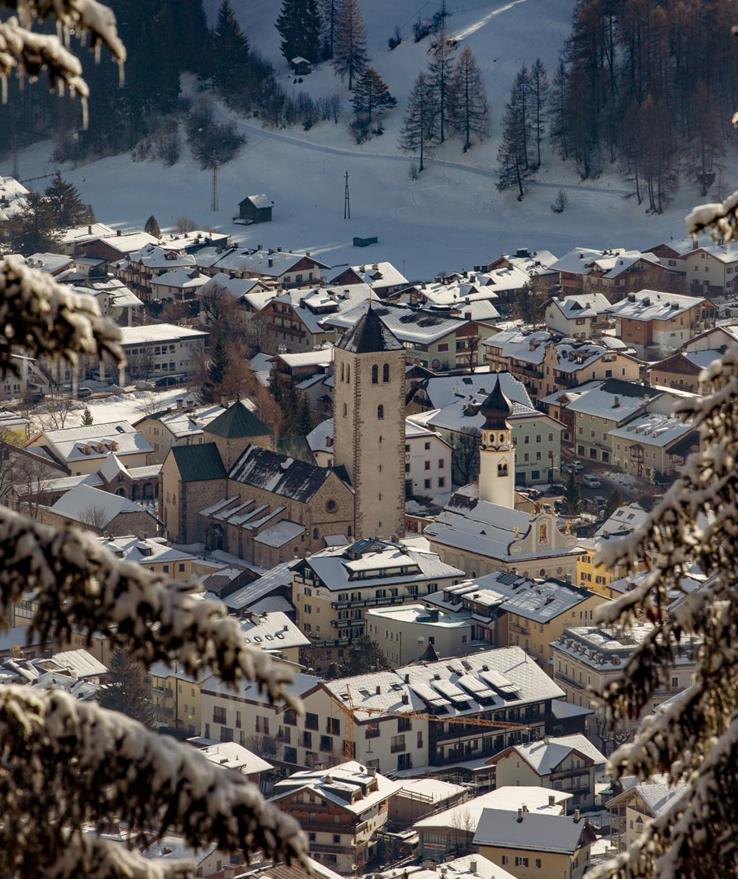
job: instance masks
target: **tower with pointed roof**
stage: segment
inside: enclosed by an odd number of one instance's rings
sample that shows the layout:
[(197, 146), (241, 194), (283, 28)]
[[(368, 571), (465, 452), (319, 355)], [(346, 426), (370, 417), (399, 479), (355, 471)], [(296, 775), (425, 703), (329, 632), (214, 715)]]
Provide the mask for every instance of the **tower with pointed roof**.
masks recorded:
[(498, 374), (493, 389), (480, 408), (480, 412), (485, 418), (481, 434), (479, 481), (479, 499), (514, 510), (515, 454), (511, 428), (508, 419), (512, 412), (512, 404), (503, 392)]
[(226, 470), (230, 468), (249, 445), (256, 445), (272, 449), (272, 436), (270, 428), (259, 418), (239, 399), (234, 402), (222, 413), (206, 425), (203, 431), (205, 442), (215, 442)]
[(335, 465), (345, 467), (355, 493), (353, 533), (351, 537), (390, 537), (404, 533), (405, 480), (405, 352), (402, 345), (385, 325), (377, 309), (370, 304), (365, 315), (341, 339), (334, 352), (334, 429)]

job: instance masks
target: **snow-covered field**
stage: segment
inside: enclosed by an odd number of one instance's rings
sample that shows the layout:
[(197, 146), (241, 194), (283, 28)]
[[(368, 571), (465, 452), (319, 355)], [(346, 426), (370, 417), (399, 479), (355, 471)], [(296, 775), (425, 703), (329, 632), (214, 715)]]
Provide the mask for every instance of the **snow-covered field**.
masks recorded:
[[(361, 0), (368, 29), (371, 61), (388, 83), (400, 106), (386, 117), (385, 134), (357, 147), (346, 123), (322, 123), (312, 129), (265, 130), (253, 121), (240, 123), (250, 140), (237, 159), (220, 170), (220, 210), (210, 211), (211, 178), (185, 156), (171, 169), (152, 163), (134, 163), (125, 155), (62, 169), (103, 221), (119, 227), (140, 227), (153, 212), (163, 229), (185, 214), (202, 227), (224, 229), (246, 244), (310, 250), (332, 265), (390, 259), (412, 278), (425, 278), (439, 271), (468, 267), (519, 247), (547, 248), (558, 254), (576, 245), (648, 246), (660, 240), (685, 237), (684, 215), (698, 198), (692, 186), (683, 186), (666, 215), (649, 217), (629, 194), (629, 185), (614, 173), (580, 185), (572, 168), (547, 153), (538, 181), (522, 204), (495, 189), (495, 160), (500, 120), (513, 77), (520, 65), (540, 57), (551, 71), (568, 32), (574, 0), (449, 0), (449, 31), (473, 49), (485, 77), (492, 113), (492, 138), (464, 155), (457, 140), (438, 149), (426, 172), (415, 182), (408, 176), (411, 160), (396, 149), (404, 105), (417, 73), (427, 65), (429, 40), (413, 44), (411, 28), (419, 13), (429, 17), (438, 5), (431, 0)], [(233, 0), (250, 43), (274, 62), (286, 87), (293, 89), (292, 80), (280, 56), (275, 22), (278, 0)], [(243, 195), (265, 192), (275, 201), (274, 222), (248, 228), (231, 223)], [(340, 92), (348, 116), (348, 93), (328, 63), (319, 67), (299, 85), (315, 97)], [(19, 156), (20, 175), (26, 179), (48, 172), (50, 144), (38, 144)], [(570, 202), (565, 214), (555, 216), (549, 208), (559, 188), (565, 188)], [(352, 220), (343, 220), (343, 172), (350, 174)], [(352, 236), (379, 236), (379, 245), (363, 249), (352, 247)], [(398, 24), (404, 42), (391, 53), (386, 44)], [(11, 172), (7, 161), (0, 173)], [(207, 0), (214, 10), (219, 0)]]

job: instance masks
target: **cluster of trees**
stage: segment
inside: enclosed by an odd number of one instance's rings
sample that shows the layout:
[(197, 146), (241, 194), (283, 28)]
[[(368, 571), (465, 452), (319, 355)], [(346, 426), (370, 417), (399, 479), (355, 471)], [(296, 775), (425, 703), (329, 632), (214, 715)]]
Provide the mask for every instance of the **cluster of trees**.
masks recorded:
[(281, 10), (275, 25), (281, 36), (281, 51), (287, 61), (292, 62), (296, 58), (303, 58), (311, 63), (332, 59), (338, 76), (347, 80), (349, 90), (353, 89), (354, 81), (365, 70), (368, 60), (366, 45), (366, 30), (358, 0), (286, 0), (282, 0)]
[(66, 229), (95, 221), (92, 207), (83, 203), (76, 187), (67, 181), (57, 171), (43, 193), (30, 192), (25, 207), (14, 217), (0, 227), (0, 251), (30, 254), (42, 252), (51, 252), (58, 249), (59, 233)]
[(575, 11), (573, 28), (554, 78), (551, 101), (551, 141), (562, 158), (574, 161), (582, 178), (597, 176), (606, 162), (618, 165), (634, 185), (638, 204), (645, 202), (649, 211), (661, 213), (669, 202), (682, 173), (691, 176), (705, 195), (716, 180), (719, 160), (735, 137), (729, 120), (737, 99), (738, 61), (731, 33), (735, 10), (730, 0), (715, 0), (709, 3), (685, 3), (680, 0), (627, 0), (621, 3), (604, 3), (599, 0), (580, 0)]
[(400, 140), (400, 149), (418, 155), (420, 172), (424, 169), (425, 159), (434, 146), (455, 135), (461, 137), (465, 153), (471, 147), (473, 138), (484, 139), (489, 135), (489, 107), (484, 86), (478, 66), (470, 48), (466, 46), (456, 60), (456, 44), (442, 30), (431, 46), (431, 58), (428, 70), (418, 75), (409, 99)]
[(311, 411), (309, 401), (305, 394), (299, 393), (294, 382), (289, 376), (273, 371), (268, 389), (283, 415), (280, 427), (280, 435), (286, 437), (304, 437), (315, 427), (315, 420)]
[(498, 154), (498, 188), (502, 191), (509, 189), (518, 189), (518, 200), (522, 200), (527, 190), (527, 184), (541, 165), (541, 151), (546, 129), (550, 88), (546, 71), (542, 62), (538, 58), (530, 70), (524, 65), (518, 72), (512, 87), (510, 99), (506, 105), (502, 123), (502, 136)]

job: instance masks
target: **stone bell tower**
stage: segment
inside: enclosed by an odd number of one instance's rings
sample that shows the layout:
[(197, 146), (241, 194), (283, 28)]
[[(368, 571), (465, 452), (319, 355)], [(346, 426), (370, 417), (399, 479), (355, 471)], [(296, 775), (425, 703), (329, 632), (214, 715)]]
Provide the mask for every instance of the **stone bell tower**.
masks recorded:
[(385, 325), (376, 307), (370, 302), (367, 312), (352, 329), (346, 332), (334, 350), (334, 428), (335, 466), (345, 466), (355, 492), (353, 537), (387, 537), (404, 534), (405, 481), (405, 349)]

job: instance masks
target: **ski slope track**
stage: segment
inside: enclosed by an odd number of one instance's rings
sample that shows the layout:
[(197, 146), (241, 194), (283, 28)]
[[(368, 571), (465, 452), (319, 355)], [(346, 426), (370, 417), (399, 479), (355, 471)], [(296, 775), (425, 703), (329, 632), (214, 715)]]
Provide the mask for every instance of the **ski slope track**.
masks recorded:
[[(339, 93), (343, 107), (340, 123), (322, 122), (305, 132), (301, 127), (279, 130), (264, 129), (256, 120), (237, 119), (249, 141), (236, 159), (218, 171), (218, 210), (211, 211), (211, 174), (193, 164), (184, 145), (180, 162), (169, 168), (150, 162), (134, 163), (127, 154), (60, 168), (102, 220), (121, 229), (140, 228), (153, 213), (163, 229), (172, 227), (179, 216), (189, 217), (200, 227), (226, 231), (244, 245), (310, 250), (332, 265), (391, 260), (412, 279), (428, 278), (439, 272), (468, 268), (520, 247), (545, 248), (561, 254), (575, 246), (645, 246), (685, 235), (684, 216), (699, 197), (693, 187), (684, 185), (666, 215), (652, 217), (639, 207), (626, 180), (612, 172), (595, 180), (580, 182), (572, 165), (562, 163), (544, 143), (543, 164), (524, 202), (497, 190), (496, 158), (500, 122), (515, 74), (523, 63), (531, 65), (539, 56), (550, 72), (569, 33), (574, 0), (447, 0), (449, 33), (474, 52), (488, 92), (492, 122), (490, 139), (463, 153), (458, 138), (436, 148), (418, 179), (410, 179), (414, 158), (399, 151), (398, 143), (406, 100), (417, 74), (428, 66), (430, 39), (414, 43), (411, 29), (418, 16), (431, 17), (441, 0), (360, 0), (366, 22), (370, 61), (387, 83), (399, 106), (384, 117), (384, 134), (357, 146), (349, 128), (351, 96), (328, 62), (297, 83), (279, 53), (279, 36), (274, 26), (280, 0), (231, 0), (251, 45), (272, 61), (282, 86), (292, 96), (304, 91), (315, 98)], [(247, 228), (233, 223), (239, 201), (248, 194), (264, 193), (274, 200), (273, 222)], [(33, 178), (55, 169), (48, 159), (53, 145), (41, 142), (18, 155), (20, 178)], [(558, 189), (566, 190), (570, 203), (562, 215), (549, 209)], [(352, 220), (343, 220), (344, 173), (349, 172)], [(379, 244), (368, 248), (353, 248), (353, 237), (379, 236)], [(392, 52), (386, 43), (398, 26), (404, 41)], [(214, 17), (220, 0), (205, 0), (209, 16)], [(10, 158), (0, 163), (0, 175), (12, 172)], [(727, 186), (738, 174), (727, 168)]]

